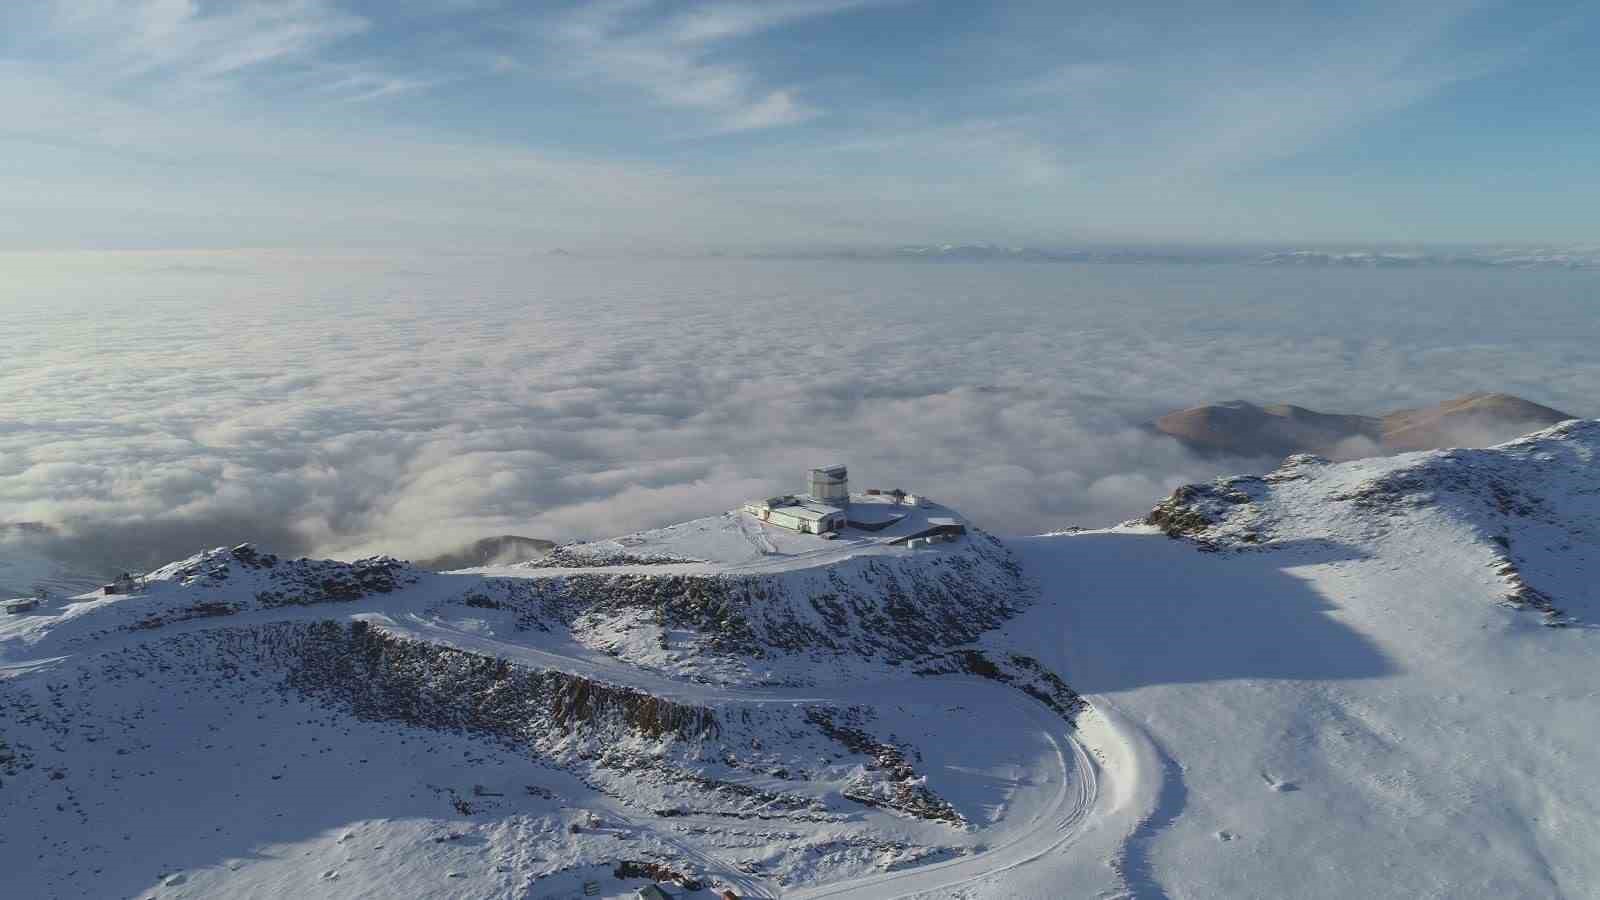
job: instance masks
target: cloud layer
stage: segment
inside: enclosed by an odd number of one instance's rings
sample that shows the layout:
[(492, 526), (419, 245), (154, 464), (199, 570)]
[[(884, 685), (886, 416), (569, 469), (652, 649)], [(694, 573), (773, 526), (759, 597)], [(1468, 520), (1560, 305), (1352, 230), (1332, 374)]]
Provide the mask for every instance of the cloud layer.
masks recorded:
[(1298, 270), (1168, 265), (1002, 266), (827, 262), (687, 261), (466, 256), (308, 257), (269, 253), (12, 255), (12, 295), (1, 307), (0, 522), (48, 524), (8, 537), (92, 562), (144, 565), (246, 538), (292, 553), (430, 555), (487, 534), (511, 532), (561, 540), (604, 536), (725, 510), (750, 497), (797, 487), (806, 466), (844, 460), (859, 484), (922, 490), (1005, 534), (1111, 522), (1140, 513), (1177, 483), (1212, 476), (1220, 468), (1136, 427), (1171, 408), (1232, 398), (1294, 402), (1327, 410), (1374, 411), (1433, 402), (1471, 390), (1500, 389), (1592, 416), (1600, 326), (1581, 304), (1597, 284), (1594, 273)]

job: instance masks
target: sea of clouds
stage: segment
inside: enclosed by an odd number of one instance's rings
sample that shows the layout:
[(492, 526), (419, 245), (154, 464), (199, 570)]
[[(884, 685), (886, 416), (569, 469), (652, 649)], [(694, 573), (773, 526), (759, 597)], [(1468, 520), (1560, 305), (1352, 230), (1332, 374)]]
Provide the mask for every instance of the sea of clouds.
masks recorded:
[(1235, 265), (969, 264), (352, 254), (341, 256), (259, 252), (10, 254), (0, 310), (0, 557), (43, 553), (95, 568), (144, 566), (246, 539), (287, 554), (427, 556), (499, 532), (565, 540), (606, 536), (719, 512), (751, 497), (800, 488), (809, 465), (847, 462), (855, 485), (926, 491), (1001, 534), (1106, 524), (1138, 515), (1178, 484), (1272, 461), (1204, 461), (1139, 425), (1174, 408), (1236, 398), (1363, 413), (1431, 403), (1472, 390), (1503, 390), (1582, 415), (1599, 415), (1600, 274), (1579, 272), (1284, 270)]

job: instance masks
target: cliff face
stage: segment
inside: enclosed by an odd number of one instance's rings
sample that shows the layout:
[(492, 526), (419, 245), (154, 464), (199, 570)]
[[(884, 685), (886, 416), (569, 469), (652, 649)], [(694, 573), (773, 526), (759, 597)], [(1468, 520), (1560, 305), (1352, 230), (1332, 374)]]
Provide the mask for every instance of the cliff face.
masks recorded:
[(285, 684), (309, 695), (347, 706), (357, 716), (444, 730), (462, 729), (540, 748), (549, 746), (551, 740), (581, 732), (590, 743), (615, 744), (637, 738), (689, 741), (714, 739), (720, 732), (716, 716), (709, 708), (658, 698), (641, 691), (553, 670), (534, 670), (491, 657), (393, 636), (360, 620), (346, 624), (326, 621), (299, 626), (274, 626), (255, 634), (254, 656), (281, 664), (286, 674)]

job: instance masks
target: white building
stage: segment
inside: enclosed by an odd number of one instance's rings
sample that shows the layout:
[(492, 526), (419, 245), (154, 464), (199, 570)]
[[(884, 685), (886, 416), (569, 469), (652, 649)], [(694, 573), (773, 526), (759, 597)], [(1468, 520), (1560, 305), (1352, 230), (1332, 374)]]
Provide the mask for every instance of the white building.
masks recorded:
[(838, 531), (846, 526), (848, 517), (844, 508), (849, 504), (847, 468), (841, 464), (809, 470), (809, 490), (807, 495), (789, 495), (772, 497), (748, 503), (742, 507), (743, 511), (771, 524), (802, 533), (819, 534)]
[(771, 508), (765, 518), (766, 522), (803, 533), (819, 534), (837, 531), (846, 526), (846, 515), (843, 510), (822, 504), (801, 501), (794, 505)]
[(813, 501), (808, 498), (790, 495), (749, 502), (742, 507), (743, 511), (771, 524), (802, 533), (820, 534), (839, 530), (847, 524), (847, 514), (841, 509)]

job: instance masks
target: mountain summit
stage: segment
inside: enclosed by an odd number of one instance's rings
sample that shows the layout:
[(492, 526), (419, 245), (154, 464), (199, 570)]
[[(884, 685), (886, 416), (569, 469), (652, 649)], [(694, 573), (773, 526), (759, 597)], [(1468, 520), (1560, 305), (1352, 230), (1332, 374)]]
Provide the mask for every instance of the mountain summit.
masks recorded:
[(1430, 407), (1399, 410), (1377, 416), (1320, 412), (1288, 404), (1260, 406), (1242, 400), (1196, 407), (1167, 414), (1154, 421), (1151, 427), (1200, 452), (1245, 457), (1281, 457), (1296, 453), (1310, 453), (1334, 459), (1351, 459), (1410, 451), (1461, 446), (1476, 447), (1489, 446), (1575, 417), (1566, 413), (1504, 393), (1472, 393)]

